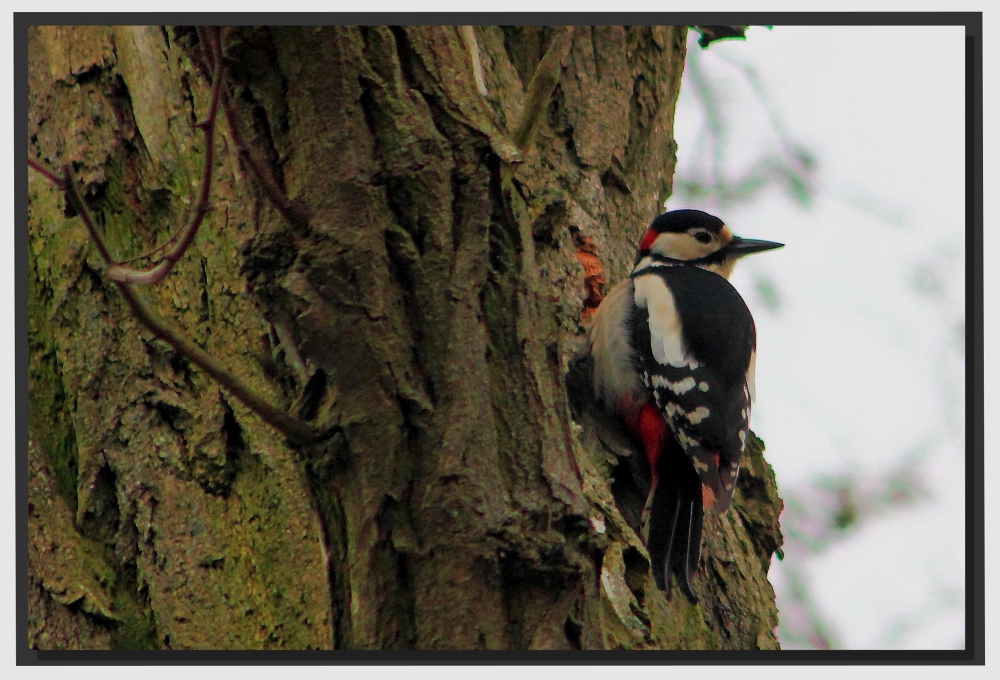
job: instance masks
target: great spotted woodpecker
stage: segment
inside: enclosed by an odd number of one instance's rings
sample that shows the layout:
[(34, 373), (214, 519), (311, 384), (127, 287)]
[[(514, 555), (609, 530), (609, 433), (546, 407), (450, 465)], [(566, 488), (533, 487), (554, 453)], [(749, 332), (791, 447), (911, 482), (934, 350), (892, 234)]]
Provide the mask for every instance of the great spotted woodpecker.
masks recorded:
[(735, 237), (719, 218), (697, 210), (677, 210), (658, 215), (643, 235), (630, 277), (613, 288), (599, 306), (589, 333), (589, 348), (593, 361), (592, 386), (596, 403), (626, 428), (633, 441), (642, 446), (649, 465), (652, 484), (642, 515), (642, 533), (657, 586), (669, 594), (671, 573), (688, 599), (697, 602), (690, 583), (699, 563), (703, 510), (726, 511), (731, 503), (742, 454), (746, 444), (754, 386), (756, 332), (752, 316), (741, 296), (727, 280), (737, 259), (749, 254), (779, 248), (784, 244)]

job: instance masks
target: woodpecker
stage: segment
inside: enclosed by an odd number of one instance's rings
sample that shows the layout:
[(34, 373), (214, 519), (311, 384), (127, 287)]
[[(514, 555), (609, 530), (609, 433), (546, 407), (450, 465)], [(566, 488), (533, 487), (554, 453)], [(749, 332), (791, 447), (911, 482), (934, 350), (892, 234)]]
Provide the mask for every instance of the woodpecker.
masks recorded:
[(701, 211), (688, 209), (666, 212), (655, 218), (642, 237), (630, 277), (613, 288), (599, 306), (589, 332), (588, 345), (593, 361), (591, 381), (595, 402), (643, 448), (653, 482), (642, 514), (641, 531), (657, 586), (669, 594), (672, 574), (691, 603), (697, 602), (690, 583), (699, 563), (703, 511), (725, 512), (730, 505), (747, 436), (754, 393), (756, 334), (754, 322), (745, 302), (728, 280), (737, 258), (782, 247), (780, 243), (735, 237), (721, 219)]

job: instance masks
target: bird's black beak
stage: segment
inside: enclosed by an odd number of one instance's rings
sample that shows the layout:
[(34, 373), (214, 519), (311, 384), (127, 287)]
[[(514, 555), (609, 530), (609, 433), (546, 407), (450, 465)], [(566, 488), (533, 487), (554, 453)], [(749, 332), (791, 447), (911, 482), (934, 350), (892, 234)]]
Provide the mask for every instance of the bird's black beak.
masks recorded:
[(728, 254), (733, 257), (738, 258), (755, 253), (767, 251), (784, 247), (784, 244), (770, 241), (753, 239), (747, 239), (734, 236), (726, 247)]

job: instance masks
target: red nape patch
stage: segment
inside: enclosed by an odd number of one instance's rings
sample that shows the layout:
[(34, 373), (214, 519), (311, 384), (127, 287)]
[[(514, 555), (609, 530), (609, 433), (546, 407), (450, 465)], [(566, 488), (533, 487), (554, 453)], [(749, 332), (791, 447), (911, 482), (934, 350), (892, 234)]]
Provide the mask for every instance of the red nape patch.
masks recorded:
[(641, 241), (639, 246), (640, 250), (648, 250), (651, 248), (657, 237), (659, 235), (654, 229), (650, 228), (646, 232)]

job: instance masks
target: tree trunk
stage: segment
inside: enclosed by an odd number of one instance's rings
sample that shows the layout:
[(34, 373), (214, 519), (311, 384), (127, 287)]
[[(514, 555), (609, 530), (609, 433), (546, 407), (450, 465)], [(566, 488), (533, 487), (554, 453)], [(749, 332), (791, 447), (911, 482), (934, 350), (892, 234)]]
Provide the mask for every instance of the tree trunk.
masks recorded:
[[(674, 165), (673, 114), (683, 68), (686, 28), (577, 27), (533, 144), (522, 150), (512, 141), (531, 75), (560, 29), (478, 27), (473, 42), (461, 27), (237, 28), (224, 32), (229, 94), (248, 145), (266, 161), (283, 190), (308, 216), (308, 225), (290, 226), (237, 155), (232, 130), (219, 118), (210, 211), (194, 244), (163, 283), (139, 291), (152, 306), (267, 400), (334, 436), (319, 444), (294, 446), (184, 356), (140, 325), (108, 278), (86, 231), (58, 188), (33, 171), (29, 175), (29, 523), (29, 632), (34, 648), (424, 648), (439, 649), (776, 648), (777, 614), (765, 572), (780, 540), (773, 475), (757, 449), (750, 454), (732, 512), (707, 520), (697, 607), (656, 590), (636, 528), (645, 479), (631, 472), (630, 453), (604, 444), (584, 417), (572, 420), (564, 377), (601, 284), (625, 276), (636, 238), (670, 193)], [(181, 27), (29, 28), (29, 156), (55, 168), (70, 164), (115, 258), (127, 261), (168, 240), (195, 204), (205, 144), (194, 124), (208, 112), (211, 81), (195, 30)], [(479, 59), (485, 96), (473, 71)]]

